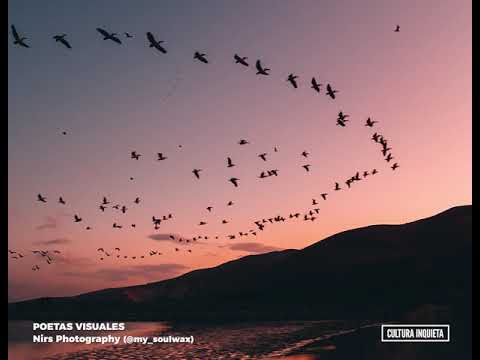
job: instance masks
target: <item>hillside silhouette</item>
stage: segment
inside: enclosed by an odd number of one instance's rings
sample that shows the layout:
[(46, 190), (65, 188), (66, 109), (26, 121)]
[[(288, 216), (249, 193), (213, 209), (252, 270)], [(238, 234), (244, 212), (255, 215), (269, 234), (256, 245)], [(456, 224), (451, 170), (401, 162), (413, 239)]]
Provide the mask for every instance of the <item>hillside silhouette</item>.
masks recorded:
[(455, 207), (431, 217), (400, 225), (374, 225), (338, 233), (301, 250), (287, 250), (248, 256), (211, 268), (193, 271), (173, 279), (130, 287), (107, 289), (71, 297), (55, 298), (43, 298), (9, 304), (9, 319), (48, 320), (80, 319), (97, 320), (226, 320), (270, 319), (274, 320), (297, 319), (397, 319), (403, 315), (425, 305), (443, 306), (462, 319), (471, 312), (471, 292), (472, 206)]

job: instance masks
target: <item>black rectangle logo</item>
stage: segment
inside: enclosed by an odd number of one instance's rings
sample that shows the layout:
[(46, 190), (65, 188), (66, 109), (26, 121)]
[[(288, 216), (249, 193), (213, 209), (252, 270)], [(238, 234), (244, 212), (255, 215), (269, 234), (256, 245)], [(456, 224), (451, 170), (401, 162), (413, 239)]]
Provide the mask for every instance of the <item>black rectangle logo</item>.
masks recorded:
[(450, 342), (450, 325), (448, 324), (382, 324), (381, 329), (381, 341), (384, 342)]

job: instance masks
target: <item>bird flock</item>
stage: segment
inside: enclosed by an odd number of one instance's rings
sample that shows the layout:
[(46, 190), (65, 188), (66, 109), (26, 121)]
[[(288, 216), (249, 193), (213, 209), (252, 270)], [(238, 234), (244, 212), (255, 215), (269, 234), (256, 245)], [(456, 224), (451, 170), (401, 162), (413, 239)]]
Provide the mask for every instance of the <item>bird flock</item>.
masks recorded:
[[(260, 231), (264, 231), (267, 226), (293, 220), (302, 221), (315, 221), (320, 214), (319, 201), (326, 201), (330, 197), (330, 192), (319, 192), (318, 197), (312, 198), (311, 208), (286, 214), (275, 214), (270, 217), (251, 220), (252, 228), (223, 235), (197, 235), (189, 239), (169, 234), (169, 240), (176, 243), (190, 246), (200, 240), (218, 239), (224, 237), (230, 240), (243, 237), (256, 236)], [(162, 255), (161, 251), (150, 249), (147, 254), (126, 255), (121, 252), (119, 246), (109, 251), (100, 246), (97, 250), (100, 262), (108, 258), (140, 260), (149, 257)], [(378, 169), (355, 171), (352, 176), (342, 181), (334, 181), (330, 191), (336, 192), (349, 189), (356, 183), (378, 174)], [(381, 146), (381, 153), (388, 164), (394, 159), (387, 138), (375, 131), (371, 139)], [(98, 210), (103, 213), (109, 209), (115, 210), (122, 214), (126, 214), (130, 208), (125, 204), (113, 202), (105, 196), (97, 205)], [(159, 40), (150, 32), (146, 32), (147, 45), (163, 54), (169, 53), (163, 40)], [(45, 260), (46, 264), (50, 265), (55, 261), (55, 255), (60, 254), (60, 250), (31, 250), (32, 255)], [(173, 213), (158, 215), (152, 215), (151, 222), (154, 230), (159, 230), (162, 223), (174, 220)], [(123, 43), (118, 34), (101, 28), (95, 28), (104, 40), (111, 41), (119, 45)], [(14, 40), (13, 44), (25, 48), (30, 48), (30, 45), (25, 41), (29, 38), (20, 35), (14, 25), (10, 25)], [(256, 75), (269, 76), (271, 69), (262, 64), (261, 60), (255, 60)], [(336, 125), (342, 128), (346, 127), (350, 120), (350, 115), (340, 111), (336, 120)], [(263, 169), (257, 176), (260, 180), (279, 175), (280, 169)], [(110, 226), (115, 230), (121, 230), (127, 227), (133, 229), (137, 227), (135, 223), (124, 221), (116, 221)], [(68, 49), (72, 49), (71, 43), (67, 38), (67, 33), (53, 36), (54, 40)], [(234, 63), (246, 67), (251, 67), (248, 58), (235, 53), (233, 57)], [(291, 73), (285, 79), (294, 89), (298, 89), (300, 85), (298, 75)], [(193, 55), (194, 60), (204, 64), (209, 64), (207, 54), (196, 50)], [(339, 92), (328, 82), (325, 87), (325, 95), (334, 100)], [(309, 87), (319, 94), (324, 85), (312, 76)], [(201, 181), (205, 169), (193, 168), (192, 172), (194, 180)], [(10, 259), (17, 260), (25, 258), (25, 254), (9, 249)], [(134, 150), (130, 152), (130, 160), (139, 161), (145, 156)], [(234, 176), (226, 179), (235, 188), (240, 186), (242, 180)], [(72, 219), (73, 223), (82, 224), (88, 221), (75, 212)], [(156, 161), (165, 161), (169, 159), (168, 154), (159, 151), (156, 155)], [(268, 163), (271, 154), (264, 152), (256, 155), (263, 162)], [(238, 166), (231, 157), (226, 157), (226, 168), (232, 168)], [(36, 200), (44, 204), (50, 201), (44, 194), (37, 194)], [(301, 163), (300, 167), (307, 173), (312, 172), (312, 165), (308, 163)], [(373, 128), (378, 122), (368, 117), (365, 122), (366, 127)], [(67, 202), (63, 196), (58, 196), (56, 202), (62, 206), (66, 206)], [(140, 206), (142, 201), (139, 196), (131, 202), (131, 206)], [(302, 158), (307, 160), (311, 154), (305, 150), (298, 155)], [(210, 222), (205, 219), (200, 219), (197, 225), (202, 228)], [(245, 139), (239, 139), (238, 146), (245, 146), (251, 143)], [(215, 206), (209, 205), (204, 207), (208, 214), (215, 211)], [(124, 38), (129, 39), (135, 37), (127, 32), (123, 32)], [(32, 266), (32, 271), (40, 271), (40, 266), (36, 264)], [(393, 171), (400, 166), (395, 162), (390, 167)], [(88, 224), (83, 227), (87, 231), (92, 230), (92, 226)], [(222, 219), (220, 224), (228, 224), (230, 220)], [(400, 26), (397, 25), (394, 32), (400, 32)], [(227, 206), (234, 206), (233, 201), (228, 201)], [(272, 152), (277, 153), (279, 148), (274, 147)], [(175, 252), (181, 251), (178, 247), (174, 247)], [(191, 253), (192, 249), (188, 247), (187, 252)], [(67, 131), (63, 131), (62, 135), (67, 135)], [(182, 144), (177, 146), (182, 149)], [(129, 180), (134, 180), (133, 175)]]

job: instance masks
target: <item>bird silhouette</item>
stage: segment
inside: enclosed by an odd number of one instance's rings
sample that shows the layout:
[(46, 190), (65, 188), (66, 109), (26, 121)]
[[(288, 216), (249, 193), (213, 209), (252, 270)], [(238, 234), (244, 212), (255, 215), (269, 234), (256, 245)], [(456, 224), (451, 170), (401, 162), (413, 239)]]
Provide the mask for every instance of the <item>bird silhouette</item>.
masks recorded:
[(377, 143), (379, 142), (379, 138), (380, 138), (379, 134), (375, 133), (373, 134), (371, 139)]
[(378, 173), (377, 169), (373, 169), (371, 174), (374, 175)]
[(385, 159), (388, 163), (389, 162), (393, 159), (394, 159), (392, 155), (391, 154), (390, 152), (386, 157)]
[(125, 37), (128, 38), (133, 38), (133, 36), (127, 32), (124, 32)]
[(230, 167), (228, 168), (235, 166), (235, 163), (234, 165), (230, 157), (228, 157), (227, 160), (227, 167)]
[(233, 201), (229, 201), (227, 204), (227, 206), (232, 206), (234, 204)]
[(240, 145), (245, 145), (250, 143), (246, 140), (244, 139), (242, 139), (237, 143)]
[(77, 215), (75, 213), (74, 218), (74, 222), (81, 222), (82, 220), (82, 218), (81, 218)]
[(122, 206), (121, 211), (121, 212), (125, 214), (127, 209), (126, 206)]
[(100, 204), (99, 209), (103, 212), (104, 212), (106, 208), (105, 206), (101, 205)]
[(200, 179), (200, 171), (202, 171), (202, 169), (195, 169), (192, 171), (196, 178), (199, 179)]
[(234, 57), (235, 63), (237, 63), (245, 66), (249, 66), (249, 64), (245, 61), (249, 58), (247, 57), (240, 57), (239, 55), (235, 54)]
[(151, 32), (147, 32), (146, 35), (149, 42), (149, 47), (152, 48), (152, 47), (156, 49), (165, 54), (167, 53), (167, 50), (160, 45), (160, 44), (164, 42), (165, 41), (157, 41), (154, 36)]
[(302, 166), (308, 173), (310, 170), (311, 165), (309, 164), (305, 164), (307, 165), (302, 165)]
[(341, 186), (340, 188), (338, 181), (337, 183), (336, 181), (334, 190), (336, 191), (341, 190)]
[(263, 161), (267, 161), (266, 160), (267, 153), (261, 153), (263, 154), (259, 154), (258, 157), (260, 157)]
[(37, 201), (46, 203), (47, 202), (45, 197), (44, 197), (40, 194), (38, 194), (37, 197)]
[(238, 183), (239, 179), (237, 178), (233, 178), (235, 177), (229, 179), (229, 181), (236, 187), (238, 187)]
[(213, 208), (212, 206), (209, 206), (205, 209), (207, 209), (207, 211), (211, 212)]
[(106, 205), (110, 204), (110, 201), (109, 203), (106, 197), (103, 197), (102, 205)]
[(328, 199), (327, 198), (328, 193), (322, 193), (321, 196), (323, 199), (324, 200)]
[(365, 178), (370, 175), (368, 171), (364, 171), (363, 176)]
[(139, 204), (140, 203), (140, 199), (141, 198), (137, 197), (136, 198), (134, 201), (135, 204)]
[(392, 170), (396, 170), (399, 166), (398, 163), (395, 163), (391, 166)]
[(165, 160), (168, 158), (164, 156), (163, 153), (157, 153), (158, 157), (159, 158), (156, 160), (160, 161)]
[(29, 45), (25, 43), (25, 39), (26, 41), (27, 37), (21, 37), (18, 33), (14, 25), (11, 25), (12, 34), (14, 38), (14, 44), (17, 45), (27, 48), (31, 47)]
[(260, 62), (260, 60), (257, 60), (256, 63), (256, 67), (257, 71), (256, 74), (259, 75), (269, 75), (268, 71), (270, 71), (270, 69), (268, 68), (263, 68)]
[(370, 117), (368, 117), (368, 119), (366, 121), (365, 126), (372, 127), (373, 127), (374, 124), (378, 122), (376, 121), (372, 121)]
[(207, 64), (208, 62), (208, 61), (205, 56), (207, 55), (203, 53), (199, 53), (197, 50), (194, 54), (194, 59), (200, 60), (199, 61)]
[(58, 203), (59, 202), (61, 204), (65, 205), (66, 203), (62, 197), (59, 197)]
[(309, 153), (306, 151), (304, 151), (300, 154), (306, 158), (308, 157)]
[(222, 222), (222, 224), (226, 224), (229, 222), (227, 220), (223, 219)]
[(323, 84), (317, 82), (315, 78), (316, 77), (312, 77), (311, 82), (311, 88), (315, 90), (315, 91), (319, 93), (320, 91), (320, 89)]
[(208, 222), (201, 221), (199, 223), (200, 226), (208, 224), (206, 223)]
[(122, 44), (121, 40), (116, 36), (118, 34), (114, 33), (110, 33), (105, 30), (101, 28), (97, 28), (96, 30), (102, 35), (104, 36), (103, 40), (111, 40), (117, 43), (118, 44)]
[(114, 222), (112, 227), (114, 228), (121, 229), (122, 227), (123, 226), (119, 225), (115, 222), (115, 224)]
[(71, 49), (72, 48), (69, 42), (65, 39), (66, 35), (67, 34), (64, 34), (60, 35), (56, 35), (52, 38), (57, 42), (59, 42), (69, 49)]
[(131, 154), (131, 158), (137, 160), (139, 160), (140, 156), (142, 156), (142, 155), (137, 153), (136, 151), (132, 151)]
[(400, 26), (398, 25), (396, 25), (396, 27), (394, 31), (395, 32), (399, 32), (400, 30)]
[(318, 202), (314, 199), (312, 199), (312, 205), (318, 205)]
[(337, 90), (333, 90), (330, 84), (327, 84), (327, 91), (326, 95), (330, 96), (333, 99), (337, 98), (335, 94), (339, 91)]
[(295, 89), (298, 88), (298, 84), (296, 80), (298, 77), (298, 76), (291, 74), (289, 74), (287, 79), (288, 83), (289, 81)]

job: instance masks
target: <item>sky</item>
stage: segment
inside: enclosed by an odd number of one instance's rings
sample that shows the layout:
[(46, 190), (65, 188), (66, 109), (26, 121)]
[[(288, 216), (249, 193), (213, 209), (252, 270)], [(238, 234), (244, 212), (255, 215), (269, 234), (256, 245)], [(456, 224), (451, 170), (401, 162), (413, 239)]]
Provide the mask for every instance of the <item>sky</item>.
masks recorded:
[[(9, 259), (9, 301), (48, 296), (68, 296), (99, 289), (132, 285), (170, 278), (198, 268), (210, 267), (250, 254), (290, 248), (300, 249), (343, 230), (374, 224), (398, 224), (430, 216), (454, 206), (472, 204), (471, 107), (472, 66), (471, 1), (346, 1), (195, 1), (191, 0), (74, 2), (9, 0), (8, 18), (32, 48), (16, 47), (8, 27), (8, 143), (9, 249), (23, 253), (22, 259)], [(320, 203), (316, 221), (289, 221), (269, 225), (255, 236), (241, 237), (237, 233), (256, 228), (254, 220), (310, 210), (314, 198)], [(371, 137), (375, 131), (385, 136), (400, 167), (393, 172)], [(373, 167), (380, 172), (354, 184), (350, 190), (333, 191), (334, 184)], [(334, 100), (309, 88), (312, 77), (339, 90)], [(109, 207), (103, 214), (98, 208), (103, 196), (129, 209), (124, 214)], [(151, 31), (167, 50), (165, 55), (148, 47), (145, 32)], [(123, 45), (101, 39), (97, 26), (118, 33)], [(31, 250), (59, 250), (50, 266)], [(168, 241), (168, 233), (184, 239), (207, 235), (209, 239), (190, 244)], [(257, 76), (253, 65), (258, 58), (271, 70), (270, 76)], [(155, 230), (150, 219), (171, 213), (174, 217)], [(66, 34), (73, 48), (68, 50), (52, 39), (55, 34)], [(351, 116), (346, 128), (335, 126), (339, 110)], [(100, 261), (99, 246), (114, 254), (119, 246), (121, 258), (110, 256)], [(261, 170), (279, 169), (279, 177), (258, 178)], [(233, 54), (248, 56), (249, 68), (234, 63)], [(290, 72), (298, 75), (299, 89), (295, 89), (285, 80)], [(195, 50), (207, 54), (208, 65), (193, 60)], [(367, 117), (379, 122), (372, 129), (364, 126)], [(138, 162), (130, 158), (131, 150), (143, 154)], [(233, 176), (240, 179), (238, 189), (227, 181)], [(47, 197), (47, 204), (36, 201), (38, 192)], [(193, 168), (202, 169), (199, 181), (192, 175)], [(157, 152), (162, 152), (169, 159), (156, 162)], [(227, 169), (226, 158), (231, 157), (236, 166)], [(79, 224), (72, 221), (75, 213), (83, 219)], [(148, 256), (149, 250), (160, 251), (162, 255)], [(113, 221), (122, 225), (123, 229), (112, 229)], [(267, 152), (266, 163), (256, 155)], [(311, 153), (307, 159), (300, 155), (303, 150)], [(247, 139), (249, 144), (240, 146), (238, 140)], [(311, 164), (308, 174), (301, 166)], [(327, 202), (319, 196), (329, 192)], [(56, 202), (61, 195), (67, 205)], [(36, 263), (41, 270), (31, 272)]]

